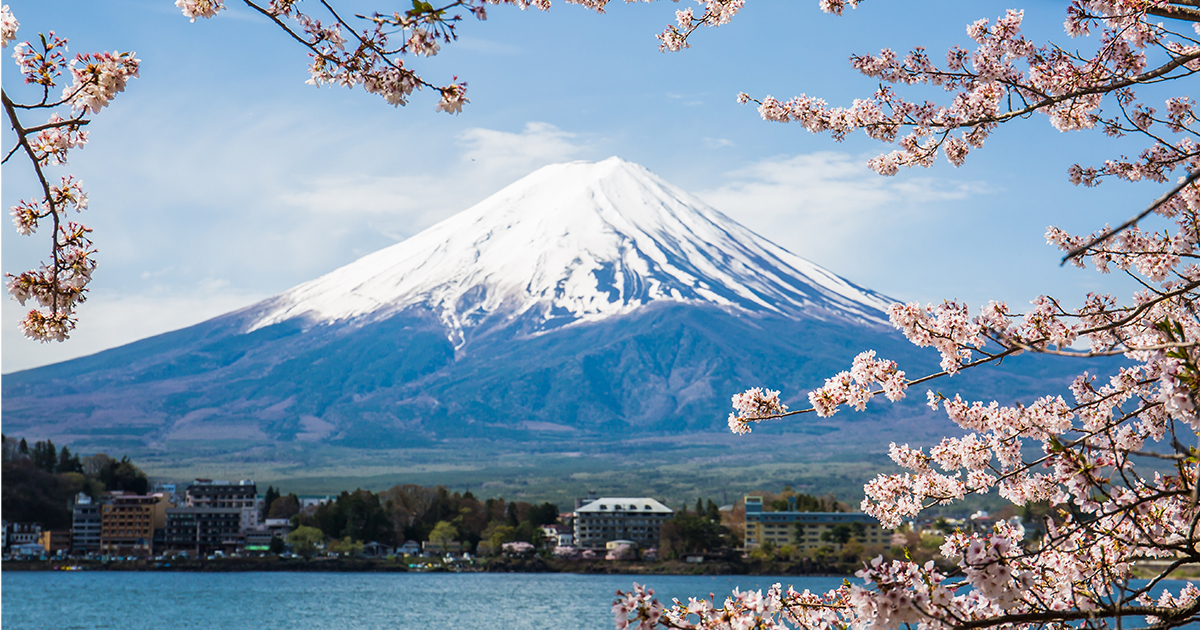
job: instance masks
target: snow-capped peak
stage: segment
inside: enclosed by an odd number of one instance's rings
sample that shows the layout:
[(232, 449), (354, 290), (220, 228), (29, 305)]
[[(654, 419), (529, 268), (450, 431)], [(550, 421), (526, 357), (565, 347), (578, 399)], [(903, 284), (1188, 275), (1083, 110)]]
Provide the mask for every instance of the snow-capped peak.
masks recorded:
[(714, 304), (729, 309), (883, 322), (887, 298), (855, 285), (775, 245), (640, 166), (614, 157), (596, 163), (574, 162), (543, 167), (470, 208), (407, 239), (281, 294), (262, 305), (252, 329), (302, 316), (320, 322), (384, 316), (418, 305), (433, 310), (458, 341), (466, 330), (492, 315), (511, 318), (532, 316), (541, 330), (623, 314), (658, 300)]

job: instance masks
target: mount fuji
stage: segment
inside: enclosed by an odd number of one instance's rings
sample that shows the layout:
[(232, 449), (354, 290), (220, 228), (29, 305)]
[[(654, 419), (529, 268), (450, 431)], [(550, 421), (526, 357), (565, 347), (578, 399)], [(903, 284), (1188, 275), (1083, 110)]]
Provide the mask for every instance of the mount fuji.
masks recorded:
[(873, 324), (887, 322), (881, 311), (890, 300), (853, 284), (773, 244), (638, 165), (614, 157), (597, 163), (578, 162), (544, 167), (472, 207), (408, 239), (295, 288), (256, 307), (250, 331), (296, 318), (322, 323), (378, 321), (417, 306), (435, 314), (457, 347), (466, 342), (467, 332), (487, 320), (507, 323), (521, 319), (523, 332), (535, 333), (627, 314), (657, 302), (713, 306), (732, 311), (834, 319)]
[[(936, 371), (936, 357), (918, 352), (888, 328), (883, 310), (890, 300), (786, 251), (636, 164), (614, 158), (547, 166), (421, 233), (260, 303), (199, 324), (68, 362), (7, 375), (2, 379), (5, 434), (52, 440), (79, 450), (137, 454), (159, 471), (211, 469), (214, 461), (254, 463), (254, 469), (294, 475), (297, 471), (342, 470), (348, 457), (382, 471), (400, 459), (415, 465), (486, 447), (512, 452), (584, 453), (615, 448), (651, 450), (730, 437), (724, 427), (731, 394), (760, 384), (784, 391), (794, 404), (866, 347), (906, 363), (906, 369)], [(772, 444), (807, 453), (886, 451), (888, 440), (917, 441), (949, 431), (945, 418), (937, 419), (917, 401), (866, 414), (844, 414), (765, 429)], [(1030, 391), (1048, 375), (1036, 370), (990, 376), (989, 391)]]

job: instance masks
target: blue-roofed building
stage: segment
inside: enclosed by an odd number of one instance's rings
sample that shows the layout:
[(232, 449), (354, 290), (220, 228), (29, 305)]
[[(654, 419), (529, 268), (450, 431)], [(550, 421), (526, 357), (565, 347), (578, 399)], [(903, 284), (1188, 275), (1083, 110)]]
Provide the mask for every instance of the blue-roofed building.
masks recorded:
[(889, 544), (892, 532), (882, 528), (877, 520), (864, 513), (818, 512), (806, 512), (796, 511), (794, 498), (790, 503), (788, 511), (765, 511), (762, 496), (750, 495), (745, 497), (745, 532), (744, 545), (747, 550), (755, 549), (768, 542), (777, 547), (789, 545), (801, 550), (814, 550), (823, 546), (838, 547), (838, 535), (845, 533), (867, 546)]

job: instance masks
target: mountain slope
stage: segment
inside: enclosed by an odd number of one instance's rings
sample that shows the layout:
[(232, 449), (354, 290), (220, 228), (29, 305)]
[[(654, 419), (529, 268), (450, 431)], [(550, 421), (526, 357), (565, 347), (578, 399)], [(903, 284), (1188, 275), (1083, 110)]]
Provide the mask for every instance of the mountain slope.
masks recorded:
[[(75, 450), (139, 453), (165, 470), (184, 462), (253, 462), (254, 470), (304, 470), (370, 460), (369, 451), (428, 464), (503, 444), (502, 452), (619, 453), (729, 439), (724, 423), (731, 394), (756, 385), (782, 389), (792, 406), (803, 406), (805, 394), (869, 347), (902, 362), (910, 374), (936, 370), (937, 357), (914, 349), (884, 324), (884, 299), (774, 245), (636, 165), (615, 159), (548, 166), (424, 232), (263, 302), (203, 323), (80, 359), (3, 377), (4, 432), (69, 445)], [(914, 400), (827, 419), (808, 418), (761, 429), (770, 439), (739, 442), (791, 458), (885, 451), (890, 440), (921, 442), (952, 430), (947, 421)], [(1005, 403), (1068, 377), (1068, 370), (1023, 359), (1014, 368), (950, 381), (956, 390), (1000, 397)]]

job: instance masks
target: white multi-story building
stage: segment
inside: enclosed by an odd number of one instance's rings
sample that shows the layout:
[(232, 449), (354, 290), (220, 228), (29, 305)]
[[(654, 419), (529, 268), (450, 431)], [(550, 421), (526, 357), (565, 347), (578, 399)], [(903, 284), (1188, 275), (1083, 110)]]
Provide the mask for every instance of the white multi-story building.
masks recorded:
[(79, 493), (76, 498), (72, 510), (72, 553), (79, 555), (98, 552), (101, 547), (102, 520), (100, 503), (92, 500), (86, 493)]
[(673, 511), (653, 498), (600, 497), (576, 509), (574, 537), (575, 545), (583, 549), (604, 549), (607, 542), (620, 539), (634, 541), (640, 548), (658, 546), (662, 523), (673, 516)]

